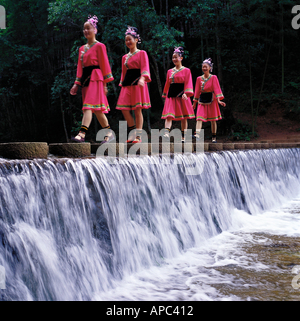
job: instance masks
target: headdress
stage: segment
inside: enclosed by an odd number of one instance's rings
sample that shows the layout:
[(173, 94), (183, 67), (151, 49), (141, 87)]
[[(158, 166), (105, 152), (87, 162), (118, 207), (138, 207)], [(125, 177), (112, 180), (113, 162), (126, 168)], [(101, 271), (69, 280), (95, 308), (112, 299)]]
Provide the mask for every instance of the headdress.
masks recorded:
[(126, 35), (130, 35), (137, 39), (138, 39), (138, 43), (140, 44), (141, 43), (141, 39), (139, 34), (137, 32), (137, 28), (128, 26), (128, 28), (125, 33), (125, 37)]
[(174, 50), (173, 54), (175, 54), (175, 53), (179, 55), (181, 57), (183, 57), (184, 51), (182, 47), (175, 47)]
[(211, 72), (213, 70), (213, 66), (212, 59), (210, 58), (206, 59), (205, 59), (202, 64), (203, 66), (203, 64), (207, 64), (210, 66), (210, 70)]
[[(88, 22), (96, 29), (97, 29), (97, 26), (98, 20), (97, 16), (94, 15), (92, 18), (91, 14), (88, 18), (87, 22)], [(95, 29), (95, 35), (97, 32)]]

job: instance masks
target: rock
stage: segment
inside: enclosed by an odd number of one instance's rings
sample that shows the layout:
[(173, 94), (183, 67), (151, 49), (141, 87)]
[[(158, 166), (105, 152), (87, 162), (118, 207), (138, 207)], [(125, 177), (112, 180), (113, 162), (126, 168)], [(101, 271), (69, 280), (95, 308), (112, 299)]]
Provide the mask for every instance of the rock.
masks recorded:
[(49, 147), (50, 154), (52, 154), (56, 156), (67, 157), (75, 157), (73, 158), (82, 157), (87, 157), (91, 155), (91, 144), (89, 143), (62, 143), (58, 144), (50, 144)]
[(37, 158), (46, 159), (48, 156), (49, 148), (47, 143), (41, 142), (43, 143), (37, 142), (17, 142), (15, 143), (8, 143), (0, 144), (0, 155), (5, 158), (12, 159), (33, 159)]

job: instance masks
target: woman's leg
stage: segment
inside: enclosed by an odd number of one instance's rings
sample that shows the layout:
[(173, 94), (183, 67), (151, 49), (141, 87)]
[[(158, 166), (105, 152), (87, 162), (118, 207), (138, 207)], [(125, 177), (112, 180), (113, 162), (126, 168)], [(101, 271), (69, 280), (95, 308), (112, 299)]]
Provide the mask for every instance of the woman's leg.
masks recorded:
[(89, 128), (92, 120), (92, 110), (83, 110), (83, 116), (81, 129), (78, 134), (75, 138), (75, 140), (79, 140), (79, 142), (82, 138), (84, 139)]
[(194, 135), (194, 136), (196, 139), (197, 140), (201, 139), (200, 138), (200, 134), (202, 127), (203, 122), (199, 120), (196, 122), (196, 129)]
[(108, 131), (104, 139), (104, 140), (108, 141), (112, 135), (112, 132), (108, 129), (110, 129), (110, 126), (107, 118), (105, 114), (101, 111), (95, 111), (95, 115), (96, 115), (98, 121), (103, 129), (107, 129)]
[(169, 133), (170, 133), (172, 125), (172, 118), (167, 118), (165, 121), (165, 131), (163, 135), (164, 138), (169, 139), (170, 137)]
[(129, 134), (127, 142), (130, 143), (134, 140), (135, 140), (136, 136), (136, 127), (135, 122), (130, 110), (125, 110), (123, 111), (122, 112), (124, 117), (127, 122), (128, 130), (129, 130)]
[(138, 108), (134, 110), (135, 114), (136, 124), (136, 137), (133, 141), (133, 143), (139, 143), (141, 140), (142, 131), (143, 127), (144, 120), (142, 110), (142, 108)]
[(211, 124), (212, 140), (212, 142), (216, 142), (217, 127), (217, 123), (216, 121), (212, 121)]
[(182, 141), (185, 141), (185, 134), (187, 130), (188, 126), (188, 122), (187, 119), (183, 119), (182, 121), (181, 119), (181, 127), (182, 137)]

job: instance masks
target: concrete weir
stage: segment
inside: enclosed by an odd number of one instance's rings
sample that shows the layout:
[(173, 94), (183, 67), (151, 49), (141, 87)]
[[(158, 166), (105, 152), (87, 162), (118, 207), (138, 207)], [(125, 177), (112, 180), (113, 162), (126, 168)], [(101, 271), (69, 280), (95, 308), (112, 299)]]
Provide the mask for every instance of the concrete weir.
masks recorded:
[(0, 146), (0, 156), (4, 158), (11, 159), (35, 159), (37, 158), (42, 159), (46, 159), (48, 156), (49, 151), (49, 147), (47, 143), (43, 142), (16, 142), (14, 143), (1, 143)]
[(44, 159), (48, 157), (48, 154), (59, 157), (76, 158), (81, 158), (93, 156), (105, 156), (109, 155), (122, 157), (124, 155), (148, 155), (184, 153), (215, 152), (238, 150), (263, 149), (290, 148), (300, 148), (300, 143), (299, 142), (281, 142), (273, 143), (269, 142), (251, 143), (245, 142), (231, 143), (181, 143), (177, 144), (171, 143), (147, 144), (149, 143), (134, 144), (112, 143), (108, 144), (72, 143), (46, 144), (48, 143), (28, 142), (10, 143), (0, 144), (0, 157), (11, 159), (32, 159), (37, 158)]

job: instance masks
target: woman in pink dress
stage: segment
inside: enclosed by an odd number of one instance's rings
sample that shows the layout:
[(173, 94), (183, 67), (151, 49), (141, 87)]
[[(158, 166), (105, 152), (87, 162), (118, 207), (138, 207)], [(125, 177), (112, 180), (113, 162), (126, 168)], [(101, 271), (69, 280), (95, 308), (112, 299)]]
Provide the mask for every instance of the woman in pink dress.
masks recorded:
[[(137, 28), (129, 26), (125, 34), (125, 43), (130, 52), (122, 57), (122, 72), (120, 84), (121, 90), (116, 109), (121, 110), (128, 125), (130, 133), (127, 142), (134, 143), (138, 143), (142, 142), (141, 135), (144, 120), (142, 110), (150, 108), (151, 106), (147, 83), (151, 81), (148, 55), (145, 51), (137, 49), (137, 44), (140, 43), (140, 37), (138, 34)], [(132, 109), (135, 114), (136, 124), (131, 114)]]
[(225, 98), (224, 97), (222, 92), (220, 86), (217, 76), (209, 73), (213, 71), (213, 64), (211, 58), (205, 60), (202, 64), (202, 70), (204, 74), (197, 78), (196, 85), (193, 107), (194, 109), (198, 106), (196, 118), (196, 131), (194, 136), (198, 141), (200, 136), (200, 132), (202, 128), (202, 122), (211, 122), (212, 142), (216, 143), (217, 121), (222, 119), (221, 114), (219, 107), (219, 104), (225, 107), (226, 105), (225, 103), (220, 101)]
[(175, 66), (173, 69), (168, 70), (166, 82), (163, 93), (162, 97), (166, 99), (164, 107), (162, 114), (162, 119), (166, 119), (165, 124), (165, 132), (163, 137), (168, 139), (171, 129), (172, 125), (172, 121), (181, 121), (182, 139), (183, 143), (185, 140), (185, 133), (188, 127), (188, 119), (195, 118), (193, 107), (190, 98), (193, 94), (193, 88), (192, 77), (190, 69), (183, 66), (182, 65), (183, 56), (184, 52), (182, 46), (174, 49), (172, 60)]
[(79, 48), (79, 54), (77, 70), (77, 77), (75, 83), (70, 92), (71, 95), (76, 95), (80, 85), (82, 87), (83, 111), (83, 116), (81, 129), (76, 137), (72, 137), (71, 140), (75, 142), (81, 143), (85, 142), (85, 137), (91, 123), (93, 114), (94, 113), (102, 127), (102, 128), (107, 129), (107, 135), (102, 143), (113, 141), (114, 137), (111, 131), (106, 115), (110, 109), (106, 95), (107, 95), (107, 83), (113, 81), (114, 79), (112, 75), (105, 45), (96, 40), (98, 18), (95, 16), (88, 19), (84, 26), (84, 35), (87, 40), (87, 44)]

